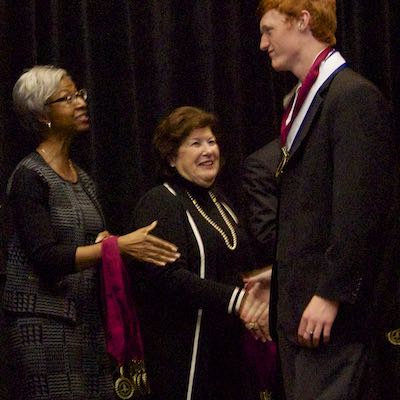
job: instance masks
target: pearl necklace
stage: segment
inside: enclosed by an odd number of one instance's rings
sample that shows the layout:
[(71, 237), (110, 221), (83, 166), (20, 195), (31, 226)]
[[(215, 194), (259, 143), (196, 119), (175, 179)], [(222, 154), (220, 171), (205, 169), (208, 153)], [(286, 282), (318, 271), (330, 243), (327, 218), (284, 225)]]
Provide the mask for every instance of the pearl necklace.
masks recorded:
[(199, 213), (222, 237), (225, 243), (229, 250), (235, 250), (237, 246), (237, 235), (234, 227), (227, 216), (223, 208), (219, 202), (214, 194), (210, 190), (208, 193), (225, 223), (227, 225), (232, 236), (232, 244), (231, 244), (227, 234), (217, 223), (210, 218), (198, 203), (187, 190), (186, 192), (188, 196)]

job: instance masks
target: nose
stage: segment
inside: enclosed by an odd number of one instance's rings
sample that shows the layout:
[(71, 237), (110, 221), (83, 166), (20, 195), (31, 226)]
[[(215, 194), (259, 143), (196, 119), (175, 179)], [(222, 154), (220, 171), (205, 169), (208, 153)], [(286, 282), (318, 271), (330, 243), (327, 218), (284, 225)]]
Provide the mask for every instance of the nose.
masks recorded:
[(207, 155), (211, 153), (212, 145), (208, 143), (205, 143), (202, 147), (202, 154)]
[(87, 105), (87, 103), (85, 99), (81, 96), (76, 96), (74, 102), (75, 100), (75, 106), (78, 107), (86, 107)]
[(262, 33), (260, 40), (260, 45), (259, 47), (261, 51), (267, 51), (270, 43), (269, 42), (267, 35), (263, 34)]

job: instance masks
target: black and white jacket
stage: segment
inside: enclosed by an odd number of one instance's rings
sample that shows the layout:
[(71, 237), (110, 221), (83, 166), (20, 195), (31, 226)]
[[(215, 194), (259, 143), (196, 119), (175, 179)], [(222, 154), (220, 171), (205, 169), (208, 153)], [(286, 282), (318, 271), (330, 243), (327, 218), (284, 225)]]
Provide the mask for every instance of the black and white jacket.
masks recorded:
[(222, 237), (196, 209), (187, 193), (191, 194), (210, 218), (222, 228), (232, 241), (230, 232), (210, 197), (207, 189), (200, 188), (180, 177), (175, 176), (172, 180), (149, 191), (140, 201), (135, 211), (134, 229), (158, 220), (154, 234), (177, 245), (182, 257), (162, 269), (148, 264), (136, 265), (131, 269), (143, 336), (145, 359), (150, 386), (156, 399), (170, 400), (199, 399), (257, 399), (256, 394), (250, 384), (242, 356), (242, 325), (235, 313), (243, 295), (240, 272), (253, 267), (247, 239), (230, 207), (217, 195), (230, 222), (238, 234), (238, 244), (235, 250), (229, 250)]
[[(104, 229), (104, 220), (92, 180), (84, 171), (77, 167), (79, 183), (75, 184), (64, 180), (52, 170), (38, 153), (31, 153), (18, 164), (10, 179), (8, 187), (8, 202), (12, 213), (14, 229), (8, 243), (7, 275), (2, 308), (15, 314), (51, 316), (64, 319), (70, 322), (76, 322), (76, 299), (80, 297), (81, 288), (95, 285), (94, 270), (90, 269), (82, 273), (75, 273), (75, 253), (77, 247), (93, 243), (96, 233)], [(74, 192), (74, 184), (87, 194), (89, 212), (93, 214), (95, 225), (92, 234), (88, 233), (88, 220), (85, 216)]]

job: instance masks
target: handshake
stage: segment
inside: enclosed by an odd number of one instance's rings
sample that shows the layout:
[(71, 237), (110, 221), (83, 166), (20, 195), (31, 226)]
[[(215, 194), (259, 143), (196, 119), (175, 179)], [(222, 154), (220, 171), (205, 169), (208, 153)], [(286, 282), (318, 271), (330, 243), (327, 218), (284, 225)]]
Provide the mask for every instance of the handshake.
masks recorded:
[(242, 300), (239, 311), (239, 315), (246, 327), (251, 333), (255, 339), (265, 342), (271, 340), (269, 329), (269, 303), (270, 297), (271, 275), (272, 269), (270, 265), (264, 269), (255, 271), (249, 276), (245, 276), (243, 280), (245, 284), (245, 288), (246, 292)]

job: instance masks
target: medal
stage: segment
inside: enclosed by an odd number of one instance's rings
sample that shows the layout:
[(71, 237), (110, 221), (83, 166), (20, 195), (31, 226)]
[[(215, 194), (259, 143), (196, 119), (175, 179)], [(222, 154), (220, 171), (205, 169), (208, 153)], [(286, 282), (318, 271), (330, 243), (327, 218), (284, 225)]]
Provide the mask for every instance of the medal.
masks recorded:
[(132, 398), (137, 399), (145, 398), (147, 396), (151, 393), (147, 378), (147, 373), (145, 369), (143, 360), (134, 360), (123, 366), (119, 366), (119, 373), (117, 378), (114, 384), (114, 388), (118, 398), (123, 400), (127, 400)]
[(400, 328), (388, 332), (386, 335), (389, 342), (393, 345), (399, 346), (400, 344)]
[(133, 384), (131, 380), (124, 376), (124, 369), (122, 365), (119, 369), (119, 373), (120, 375), (116, 380), (114, 384), (115, 391), (117, 395), (120, 399), (125, 400), (132, 398), (133, 395), (135, 390)]
[(271, 393), (267, 390), (263, 391), (261, 391), (260, 394), (260, 400), (272, 400), (272, 393)]
[(282, 155), (276, 171), (275, 174), (275, 178), (279, 178), (280, 176), (283, 172), (284, 168), (286, 165), (289, 159), (290, 153), (289, 155), (289, 151), (286, 146), (283, 146), (281, 149)]
[(150, 388), (148, 384), (147, 377), (147, 373), (145, 369), (143, 360), (134, 360), (129, 364), (129, 372), (132, 383), (133, 381), (135, 393), (139, 393), (142, 395), (146, 395), (150, 394)]

